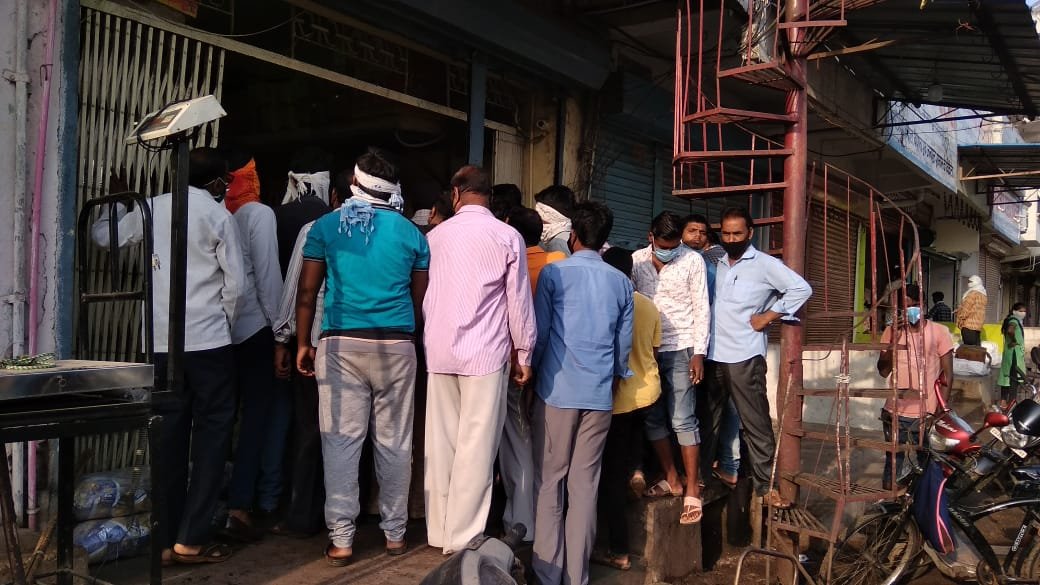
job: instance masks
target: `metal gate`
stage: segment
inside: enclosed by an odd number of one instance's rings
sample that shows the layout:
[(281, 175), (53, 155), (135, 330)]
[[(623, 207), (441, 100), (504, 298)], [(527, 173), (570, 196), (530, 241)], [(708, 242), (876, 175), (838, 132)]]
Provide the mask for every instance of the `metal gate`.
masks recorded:
[[(84, 0), (81, 15), (79, 90), (78, 184), (77, 210), (88, 200), (106, 194), (113, 174), (124, 175), (128, 189), (147, 194), (159, 194), (169, 190), (172, 182), (169, 152), (150, 152), (138, 146), (125, 144), (124, 139), (133, 125), (148, 113), (175, 101), (212, 94), (220, 100), (225, 50), (159, 28), (99, 10), (90, 0)], [(136, 362), (141, 356), (141, 306), (136, 303), (112, 303), (89, 307), (90, 347), (76, 347), (76, 354), (83, 358)], [(90, 289), (109, 290), (112, 284), (105, 269), (107, 255), (99, 250), (90, 257)], [(118, 286), (135, 289), (141, 276), (136, 269), (132, 250), (121, 258)], [(191, 146), (216, 146), (219, 127), (217, 121), (200, 128)]]

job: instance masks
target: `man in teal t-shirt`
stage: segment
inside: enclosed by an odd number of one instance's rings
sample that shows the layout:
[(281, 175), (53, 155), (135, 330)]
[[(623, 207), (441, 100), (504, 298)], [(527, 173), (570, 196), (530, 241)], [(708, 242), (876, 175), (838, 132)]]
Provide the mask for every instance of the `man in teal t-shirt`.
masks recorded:
[[(424, 235), (400, 213), (403, 207), (397, 169), (388, 152), (371, 147), (356, 163), (351, 197), (340, 208), (315, 221), (303, 250), (304, 261), (297, 301), (297, 369), (305, 376), (317, 376), (319, 391), (319, 428), (321, 433), (327, 494), (325, 511), (331, 539), (324, 556), (332, 566), (345, 566), (351, 559), (356, 517), (360, 513), (358, 467), (361, 449), (370, 428), (373, 434), (382, 523), (388, 554), (404, 553), (411, 465), (412, 430), (416, 368), (415, 336), (428, 279), (429, 251)], [(310, 335), (318, 289), (327, 280), (321, 338), (317, 350), (312, 346)]]

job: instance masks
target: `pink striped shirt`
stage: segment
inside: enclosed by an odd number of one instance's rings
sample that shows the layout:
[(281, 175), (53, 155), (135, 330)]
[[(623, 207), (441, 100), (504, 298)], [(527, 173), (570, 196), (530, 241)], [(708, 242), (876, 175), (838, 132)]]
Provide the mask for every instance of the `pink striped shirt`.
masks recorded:
[(487, 208), (475, 205), (463, 206), (451, 219), (437, 226), (428, 235), (431, 258), (429, 272), (430, 283), (423, 305), (425, 320), (425, 344), (428, 372), (482, 377), (500, 369), (508, 362), (513, 347), (517, 348), (520, 365), (530, 365), (537, 332), (526, 258), (526, 246), (516, 230), (495, 218)]

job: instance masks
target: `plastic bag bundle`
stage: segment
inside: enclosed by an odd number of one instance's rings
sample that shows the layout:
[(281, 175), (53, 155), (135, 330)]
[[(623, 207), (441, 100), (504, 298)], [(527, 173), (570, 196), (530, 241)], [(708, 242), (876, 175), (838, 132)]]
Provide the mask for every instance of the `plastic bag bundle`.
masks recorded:
[(75, 545), (85, 550), (91, 564), (135, 556), (148, 551), (150, 538), (150, 514), (146, 513), (131, 516), (87, 521), (77, 525), (73, 532), (73, 541)]
[(137, 467), (90, 474), (82, 476), (77, 483), (74, 493), (74, 511), (78, 521), (126, 516), (151, 511), (149, 468), (145, 467)]

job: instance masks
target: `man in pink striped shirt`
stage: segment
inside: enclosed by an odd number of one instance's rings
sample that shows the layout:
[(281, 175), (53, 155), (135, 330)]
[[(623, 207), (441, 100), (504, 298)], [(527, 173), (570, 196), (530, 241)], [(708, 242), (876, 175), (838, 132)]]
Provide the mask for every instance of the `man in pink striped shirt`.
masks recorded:
[(491, 184), (486, 173), (475, 166), (465, 166), (451, 180), (451, 202), (456, 214), (428, 234), (431, 255), (429, 288), (424, 302), (426, 359), (429, 372), (426, 421), (425, 492), (429, 545), (442, 548), (445, 555), (462, 549), (471, 539), (482, 534), (490, 507), (492, 472), (506, 414), (507, 384), (511, 369), (511, 350), (516, 348), (518, 359), (513, 378), (520, 387), (531, 381), (531, 353), (537, 336), (524, 242), (515, 229), (497, 219), (488, 208)]

